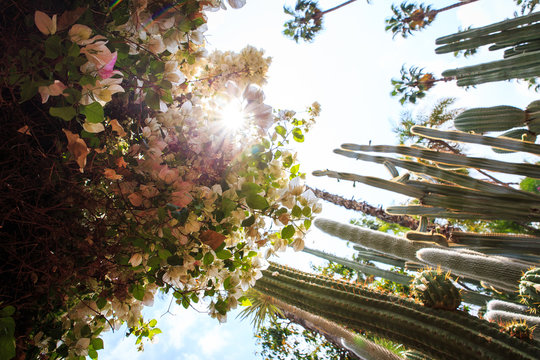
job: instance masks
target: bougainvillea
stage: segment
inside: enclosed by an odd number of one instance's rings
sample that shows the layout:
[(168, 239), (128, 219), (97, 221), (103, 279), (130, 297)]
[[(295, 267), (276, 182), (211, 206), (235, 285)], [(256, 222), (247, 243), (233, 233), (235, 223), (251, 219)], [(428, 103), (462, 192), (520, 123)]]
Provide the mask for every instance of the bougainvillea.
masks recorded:
[[(46, 305), (21, 300), (25, 294), (5, 297), (5, 305), (16, 307), (17, 353), (25, 352), (31, 358), (98, 356), (96, 351), (104, 347), (99, 333), (126, 324), (138, 343), (159, 333), (155, 319), (145, 322), (141, 316), (142, 307), (152, 305), (157, 290), (173, 294), (178, 304), (186, 307), (206, 297), (210, 315), (225, 321), (227, 312), (243, 300), (242, 295), (260, 277), (268, 256), (289, 246), (303, 249), (303, 238), (320, 206), (301, 182), (302, 175), (288, 141), (302, 142), (320, 109), (316, 102), (301, 119), (291, 110), (274, 110), (266, 103), (262, 87), (270, 61), (262, 51), (249, 46), (237, 54), (230, 52), (205, 53), (206, 11), (226, 7), (220, 0), (184, 1), (134, 0), (109, 3), (82, 1), (61, 8), (46, 3), (42, 9), (24, 13), (28, 42), (16, 52), (10, 47), (2, 61), (9, 73), (3, 88), (13, 95), (13, 104), (31, 104), (40, 110), (40, 118), (29, 116), (14, 121), (18, 132), (12, 140), (33, 147), (32, 141), (52, 138), (51, 179), (58, 176), (63, 186), (62, 208), (68, 240), (58, 238), (52, 230), (40, 237), (13, 216), (4, 219), (6, 228), (16, 223), (19, 238), (13, 237), (12, 246), (29, 240), (53, 259), (40, 267), (30, 257), (26, 263), (36, 265), (32, 271), (19, 264), (14, 281), (29, 279), (34, 283), (25, 290), (36, 294)], [(231, 7), (239, 8), (245, 2), (228, 0)]]

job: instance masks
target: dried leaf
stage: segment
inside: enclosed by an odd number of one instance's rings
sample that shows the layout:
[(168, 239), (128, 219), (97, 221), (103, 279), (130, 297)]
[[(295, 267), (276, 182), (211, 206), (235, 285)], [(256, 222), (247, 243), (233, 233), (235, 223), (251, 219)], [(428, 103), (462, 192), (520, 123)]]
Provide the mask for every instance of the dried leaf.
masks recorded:
[(90, 123), (86, 121), (83, 125), (84, 130), (90, 133), (99, 133), (105, 130), (104, 125), (101, 123)]
[(28, 126), (29, 125), (26, 125), (17, 130), (19, 133), (27, 135), (31, 135), (30, 130)]
[(211, 230), (207, 230), (200, 234), (199, 239), (204, 243), (209, 246), (214, 250), (216, 250), (224, 241), (226, 237), (226, 236), (215, 231)]
[(66, 11), (59, 17), (57, 25), (57, 30), (60, 31), (67, 29), (69, 27), (74, 24), (87, 9), (87, 7), (80, 7), (73, 10), (70, 10)]
[(116, 174), (115, 170), (113, 169), (107, 168), (105, 169), (104, 170), (104, 174), (107, 179), (114, 180), (120, 180), (122, 179), (122, 175)]
[(127, 135), (123, 128), (119, 123), (117, 119), (114, 119), (110, 121), (110, 124), (112, 128), (112, 130), (118, 134), (118, 136), (123, 137)]
[(80, 172), (84, 172), (84, 168), (86, 164), (86, 160), (87, 156), (90, 152), (84, 140), (80, 138), (78, 134), (73, 134), (70, 130), (62, 129), (66, 136), (68, 141), (68, 150), (74, 157), (76, 161), (80, 168)]

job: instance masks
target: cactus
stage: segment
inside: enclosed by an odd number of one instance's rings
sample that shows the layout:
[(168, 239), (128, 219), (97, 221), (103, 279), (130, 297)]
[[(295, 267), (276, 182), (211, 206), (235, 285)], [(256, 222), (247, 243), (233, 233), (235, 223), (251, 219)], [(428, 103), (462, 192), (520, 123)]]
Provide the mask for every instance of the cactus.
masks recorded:
[(529, 327), (538, 327), (540, 324), (540, 317), (526, 315), (519, 313), (515, 313), (506, 311), (496, 310), (490, 310), (485, 313), (484, 318), (489, 321), (500, 323), (522, 322), (526, 323)]
[(526, 315), (529, 307), (522, 305), (506, 301), (498, 300), (492, 300), (487, 303), (487, 311), (502, 311), (514, 313), (522, 314)]
[(412, 241), (429, 242), (433, 242), (442, 246), (448, 247), (447, 239), (444, 235), (435, 233), (414, 231), (410, 231), (405, 234), (405, 238)]
[(410, 360), (431, 360), (431, 358), (418, 351), (412, 350), (407, 350), (402, 354), (405, 359)]
[(540, 72), (540, 51), (537, 43), (540, 26), (540, 16), (536, 13), (489, 25), (481, 28), (464, 31), (437, 39), (435, 44), (445, 44), (435, 49), (438, 54), (474, 49), (484, 45), (493, 44), (488, 50), (495, 50), (510, 47), (504, 55), (503, 59), (486, 63), (444, 71), (441, 76), (457, 78), (457, 86), (463, 86), (476, 85), (482, 83), (505, 80), (516, 78), (528, 78), (538, 76)]
[(473, 108), (464, 111), (457, 116), (454, 121), (454, 125), (457, 129), (465, 132), (470, 131), (481, 133), (492, 131), (505, 131), (524, 124), (526, 119), (526, 112), (516, 107), (508, 106), (494, 106), (496, 107), (482, 108)]
[(528, 15), (505, 20), (479, 28), (471, 29), (446, 36), (438, 38), (435, 43), (439, 45), (460, 41), (465, 39), (478, 37), (488, 35), (492, 33), (516, 28), (521, 25), (524, 25), (540, 21), (540, 13), (536, 12)]
[(456, 310), (461, 303), (461, 296), (459, 291), (453, 283), (449, 275), (449, 273), (443, 274), (440, 269), (434, 270), (430, 270), (428, 269), (416, 274), (411, 284), (411, 288), (413, 297), (420, 301), (426, 306), (437, 309), (452, 310)]
[(310, 254), (317, 256), (321, 258), (341, 264), (359, 272), (375, 276), (384, 278), (397, 283), (404, 285), (408, 285), (413, 277), (406, 275), (394, 272), (388, 270), (384, 270), (374, 266), (370, 265), (361, 264), (357, 262), (339, 257), (317, 250), (304, 247), (303, 251)]
[(353, 249), (357, 250), (356, 256), (364, 260), (370, 261), (374, 261), (386, 264), (392, 266), (401, 267), (405, 267), (405, 261), (398, 259), (394, 257), (391, 257), (377, 253), (371, 250), (367, 250), (363, 247), (354, 244)]
[[(354, 243), (366, 248), (375, 250), (388, 255), (415, 262), (418, 261), (416, 257), (416, 252), (426, 246), (426, 244), (414, 242), (401, 237), (352, 225), (344, 224), (331, 220), (318, 217), (315, 221), (315, 226), (321, 230), (329, 234)], [(431, 244), (432, 247), (440, 247), (435, 244)]]
[(346, 150), (359, 151), (392, 152), (407, 156), (415, 157), (433, 161), (440, 163), (483, 169), (499, 172), (536, 178), (540, 178), (540, 166), (529, 164), (519, 164), (500, 161), (482, 158), (472, 157), (466, 157), (459, 155), (409, 147), (403, 146), (395, 146), (379, 145), (375, 146), (367, 145), (343, 144), (341, 147)]
[(470, 232), (453, 231), (451, 234), (451, 240), (456, 243), (474, 247), (490, 247), (502, 250), (519, 251), (524, 253), (528, 253), (540, 255), (540, 237), (531, 235), (520, 234), (492, 233), (486, 233), (482, 234)]
[[(527, 152), (538, 155), (540, 155), (540, 145), (506, 138), (499, 138), (470, 134), (464, 132), (454, 131), (443, 131), (420, 126), (414, 126), (410, 129), (412, 133), (425, 137), (435, 139), (442, 139), (454, 141), (479, 144), (503, 149)], [(525, 132), (522, 132), (519, 138), (521, 140), (523, 134), (527, 134), (527, 130), (521, 129)], [(457, 122), (459, 115), (455, 122), (456, 127), (458, 127)], [(501, 136), (508, 136), (509, 133), (506, 133)]]
[(512, 337), (500, 331), (498, 326), (459, 311), (446, 311), (429, 308), (402, 298), (367, 289), (359, 285), (335, 280), (322, 276), (317, 276), (272, 263), (269, 268), (263, 271), (263, 277), (258, 280), (254, 288), (260, 292), (279, 299), (301, 309), (320, 316), (356, 331), (367, 331), (418, 350), (433, 358), (444, 359), (540, 359), (540, 348), (536, 346)]
[[(518, 129), (513, 129), (506, 132), (498, 136), (500, 138), (507, 138), (520, 140), (524, 142), (534, 143), (537, 139), (537, 135), (528, 129), (524, 128), (516, 128)], [(506, 150), (498, 148), (492, 148), (493, 151), (500, 154), (505, 153), (510, 153), (515, 151), (510, 150)]]
[[(335, 149), (334, 153), (344, 156), (360, 160), (378, 163), (390, 162), (396, 166), (418, 173), (422, 173), (445, 181), (454, 183), (461, 186), (477, 190), (498, 193), (508, 193), (520, 198), (529, 199), (532, 193), (522, 191), (508, 187), (493, 184), (488, 182), (475, 179), (469, 176), (442, 169), (437, 167), (413, 161), (379, 156), (374, 156), (341, 149)], [(407, 178), (402, 182), (406, 182)], [(537, 197), (540, 201), (540, 196)]]
[(456, 274), (466, 276), (480, 281), (484, 281), (498, 288), (513, 292), (517, 290), (517, 286), (522, 273), (529, 267), (525, 264), (502, 257), (488, 256), (480, 253), (469, 251), (462, 251), (428, 248), (419, 250), (416, 254), (417, 258), (422, 261), (433, 266), (441, 266), (444, 270), (449, 270)]
[(340, 341), (346, 349), (356, 355), (359, 359), (368, 360), (399, 360), (401, 358), (387, 349), (369, 340), (362, 336), (344, 328), (333, 322), (304, 310), (298, 308), (276, 298), (268, 297), (268, 301), (286, 313), (291, 314), (296, 318), (299, 318), (310, 324), (318, 332), (324, 335), (328, 335), (335, 339)]
[(528, 306), (534, 314), (540, 307), (540, 267), (535, 267), (525, 272), (521, 278), (519, 282), (519, 290), (521, 302)]
[[(467, 218), (520, 220), (527, 219), (531, 221), (539, 221), (540, 217), (538, 210), (540, 203), (537, 196), (530, 196), (526, 199), (521, 197), (517, 203), (514, 196), (503, 194), (496, 194), (480, 192), (465, 188), (422, 182), (409, 181), (405, 184), (382, 179), (341, 172), (327, 171), (313, 171), (313, 176), (325, 176), (362, 183), (421, 199), (422, 203), (430, 207), (416, 207), (426, 212), (412, 213), (408, 215), (425, 215), (444, 216), (464, 218), (460, 216), (450, 216), (454, 214), (465, 214)], [(491, 205), (486, 208), (486, 204)]]

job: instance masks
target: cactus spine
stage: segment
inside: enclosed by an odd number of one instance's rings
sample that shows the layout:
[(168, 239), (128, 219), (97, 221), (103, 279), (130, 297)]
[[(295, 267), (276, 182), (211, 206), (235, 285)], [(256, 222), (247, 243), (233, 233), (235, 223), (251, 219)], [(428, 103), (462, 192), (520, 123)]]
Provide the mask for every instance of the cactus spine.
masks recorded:
[(353, 330), (365, 330), (401, 343), (438, 359), (536, 359), (540, 357), (540, 348), (504, 334), (495, 325), (458, 311), (445, 311), (428, 308), (404, 299), (369, 290), (356, 285), (302, 272), (286, 267), (271, 264), (269, 268), (263, 271), (263, 277), (258, 280), (255, 286), (256, 290), (281, 300), (306, 311), (317, 314), (329, 320), (348, 327)]
[(516, 291), (522, 272), (526, 271), (528, 266), (525, 264), (502, 257), (488, 256), (481, 253), (429, 248), (419, 250), (416, 254), (418, 259), (433, 266), (441, 266), (444, 270), (449, 270), (456, 274), (466, 276), (481, 281), (485, 281), (496, 287), (502, 288), (507, 291)]

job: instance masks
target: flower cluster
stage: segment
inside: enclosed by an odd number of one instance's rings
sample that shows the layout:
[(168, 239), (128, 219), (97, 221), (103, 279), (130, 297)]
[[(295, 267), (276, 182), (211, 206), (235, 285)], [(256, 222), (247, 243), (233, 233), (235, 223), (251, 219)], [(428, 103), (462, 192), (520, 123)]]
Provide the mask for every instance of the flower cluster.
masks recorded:
[[(54, 317), (61, 330), (60, 335), (44, 331), (37, 324), (31, 343), (39, 352), (72, 358), (88, 355), (94, 359), (102, 345), (99, 333), (126, 323), (138, 340), (158, 334), (155, 321), (144, 322), (141, 317), (142, 307), (152, 305), (157, 290), (171, 293), (184, 308), (204, 298), (209, 304), (209, 314), (224, 322), (228, 311), (244, 301), (243, 294), (260, 277), (269, 256), (290, 246), (297, 250), (303, 249), (303, 238), (320, 207), (312, 193), (304, 188), (295, 155), (287, 147), (290, 140), (301, 142), (321, 107), (316, 103), (309, 110), (309, 119), (298, 119), (293, 111), (275, 111), (266, 103), (262, 88), (270, 61), (261, 51), (249, 46), (239, 53), (217, 52), (207, 55), (204, 48), (205, 10), (225, 7), (220, 0), (189, 0), (177, 6), (166, 6), (163, 1), (136, 0), (121, 2), (102, 11), (79, 8), (50, 16), (40, 11), (35, 12), (35, 25), (45, 38), (34, 54), (52, 60), (51, 67), (41, 73), (43, 78), (19, 77), (15, 82), (21, 89), (23, 102), (38, 94), (53, 118), (62, 119), (62, 134), (67, 141), (65, 165), (70, 167), (74, 160), (80, 172), (80, 186), (93, 198), (92, 206), (84, 209), (82, 222), (89, 233), (78, 249), (89, 249), (85, 269), (63, 292), (63, 304)], [(234, 126), (227, 114), (232, 107), (240, 122)], [(232, 8), (241, 7), (246, 1), (228, 0)], [(26, 127), (20, 133), (29, 133), (33, 129)]]

